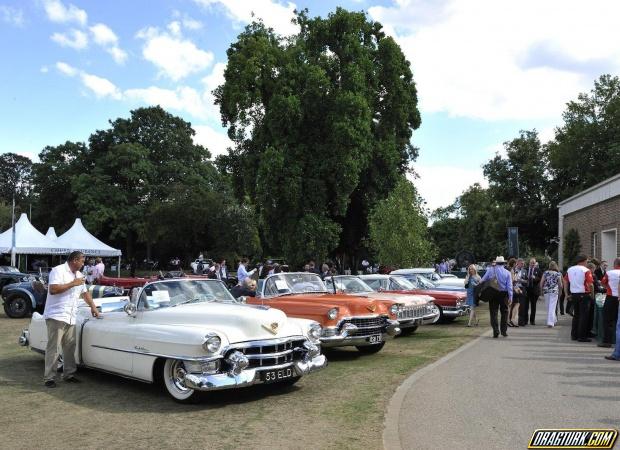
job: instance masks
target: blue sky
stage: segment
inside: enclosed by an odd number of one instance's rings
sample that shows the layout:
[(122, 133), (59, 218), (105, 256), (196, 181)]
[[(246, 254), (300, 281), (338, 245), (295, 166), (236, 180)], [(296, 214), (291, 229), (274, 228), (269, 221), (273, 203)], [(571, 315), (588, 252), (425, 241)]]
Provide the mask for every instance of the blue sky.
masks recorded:
[[(57, 145), (67, 140), (85, 141), (93, 131), (107, 127), (108, 120), (127, 116), (134, 107), (158, 104), (191, 122), (198, 132), (196, 140), (218, 155), (229, 145), (209, 92), (221, 82), (228, 47), (254, 14), (284, 35), (296, 31), (290, 23), (292, 9), (309, 8), (311, 15), (325, 15), (337, 7), (330, 1), (280, 2), (273, 0), (158, 0), (108, 1), (62, 0), (0, 1), (0, 103), (0, 152), (16, 152), (34, 158), (45, 145)], [(560, 124), (565, 103), (591, 88), (594, 78), (603, 73), (617, 74), (620, 68), (620, 29), (614, 22), (620, 15), (618, 3), (611, 0), (578, 1), (510, 2), (483, 0), (405, 0), (383, 1), (339, 1), (343, 8), (367, 11), (369, 17), (382, 23), (388, 33), (395, 37), (412, 64), (419, 93), (423, 124), (414, 134), (413, 143), (421, 149), (415, 168), (421, 176), (415, 182), (430, 208), (447, 205), (470, 184), (483, 181), (481, 165), (502, 149), (502, 142), (517, 136), (520, 129), (539, 129), (543, 141), (553, 137), (553, 127)]]

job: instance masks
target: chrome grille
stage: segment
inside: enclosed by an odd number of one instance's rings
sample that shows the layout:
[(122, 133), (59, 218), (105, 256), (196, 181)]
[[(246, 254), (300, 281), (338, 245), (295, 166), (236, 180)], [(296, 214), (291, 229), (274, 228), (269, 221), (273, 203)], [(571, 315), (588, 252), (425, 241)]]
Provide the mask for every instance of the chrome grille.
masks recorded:
[(415, 306), (405, 306), (398, 314), (398, 319), (404, 319), (421, 318), (427, 314), (427, 309), (426, 305), (417, 305)]
[(367, 336), (381, 334), (383, 329), (388, 325), (388, 321), (387, 317), (378, 317), (372, 317), (354, 318), (343, 320), (339, 326), (339, 333), (340, 333), (344, 324), (349, 323), (356, 325), (359, 329), (353, 333), (349, 333), (350, 336)]
[(284, 342), (269, 343), (269, 341), (263, 341), (255, 345), (251, 342), (246, 344), (242, 347), (237, 348), (233, 348), (227, 352), (226, 356), (233, 351), (239, 351), (246, 355), (249, 360), (249, 368), (256, 368), (276, 366), (294, 362), (301, 360), (303, 353), (294, 349), (303, 348), (304, 339), (291, 339)]

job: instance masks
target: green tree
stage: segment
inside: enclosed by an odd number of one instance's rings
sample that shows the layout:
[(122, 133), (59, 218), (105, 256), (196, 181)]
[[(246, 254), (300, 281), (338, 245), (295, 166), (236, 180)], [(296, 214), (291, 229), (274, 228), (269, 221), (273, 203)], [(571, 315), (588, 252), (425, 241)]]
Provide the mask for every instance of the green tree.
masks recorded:
[(506, 236), (506, 213), (502, 205), (492, 198), (488, 189), (483, 188), (476, 182), (458, 198), (453, 205), (435, 211), (432, 216), (434, 220), (430, 233), (432, 240), (437, 247), (440, 257), (454, 257), (459, 251), (466, 250), (473, 252), (478, 261), (489, 261), (497, 255), (505, 253), (507, 244)]
[(594, 87), (589, 94), (585, 93), (579, 94), (577, 100), (569, 102), (563, 116), (564, 124), (555, 130), (555, 138), (548, 145), (550, 172), (553, 179), (550, 190), (554, 204), (604, 180), (620, 172), (620, 78), (616, 76), (604, 75), (594, 82)]
[(497, 155), (484, 166), (484, 173), (489, 183), (489, 194), (505, 213), (505, 223), (510, 226), (519, 227), (519, 233), (520, 241), (526, 246), (541, 253), (549, 245), (549, 241), (552, 237), (557, 235), (557, 212), (554, 205), (550, 201), (548, 193), (551, 185), (548, 174), (548, 162), (546, 149), (541, 144), (536, 131), (521, 131), (519, 137), (504, 143), (506, 157)]
[(227, 51), (228, 61), (224, 83), (214, 91), (223, 122), (236, 147), (217, 162), (231, 176), (238, 199), (250, 198), (256, 210), (266, 250), (272, 253), (283, 253), (291, 262), (299, 262), (309, 257), (322, 258), (337, 247), (357, 250), (367, 232), (367, 214), (378, 199), (384, 199), (418, 152), (410, 143), (412, 131), (420, 125), (415, 85), (409, 65), (398, 45), (381, 31), (381, 25), (367, 20), (365, 14), (349, 12), (339, 8), (326, 18), (309, 18), (306, 12), (298, 13), (296, 21), (300, 27), (299, 35), (284, 39), (259, 22), (250, 24)]
[(567, 265), (572, 265), (576, 263), (577, 256), (581, 254), (581, 243), (579, 234), (577, 230), (571, 227), (566, 233), (564, 237), (564, 241), (563, 252), (565, 261)]
[(415, 267), (429, 264), (435, 257), (434, 248), (428, 237), (427, 219), (421, 206), (421, 199), (412, 183), (403, 177), (396, 185), (394, 189), (385, 200), (379, 201), (369, 216), (370, 239), (370, 245), (381, 263), (401, 267)]
[(13, 153), (8, 152), (0, 154), (0, 174), (3, 174), (0, 178), (0, 200), (8, 204), (12, 204), (13, 196), (15, 196), (16, 203), (20, 203), (30, 196), (32, 187), (32, 161), (27, 157)]
[(85, 144), (67, 141), (66, 143), (56, 146), (46, 146), (39, 155), (39, 162), (33, 165), (33, 189), (37, 203), (37, 207), (33, 208), (34, 222), (43, 225), (54, 225), (58, 234), (66, 231), (72, 224), (78, 212), (76, 208), (77, 194), (71, 189), (74, 178), (88, 170), (84, 162), (84, 156), (87, 151)]

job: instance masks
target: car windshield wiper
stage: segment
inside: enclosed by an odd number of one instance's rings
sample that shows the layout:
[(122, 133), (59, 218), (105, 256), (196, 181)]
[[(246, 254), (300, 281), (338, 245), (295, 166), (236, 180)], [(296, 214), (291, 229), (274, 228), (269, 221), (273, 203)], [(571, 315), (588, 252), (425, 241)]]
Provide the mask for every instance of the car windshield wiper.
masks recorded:
[(196, 298), (186, 300), (175, 304), (171, 307), (175, 307), (180, 305), (204, 301), (209, 302), (215, 301), (215, 299), (208, 299), (204, 297), (194, 297)]

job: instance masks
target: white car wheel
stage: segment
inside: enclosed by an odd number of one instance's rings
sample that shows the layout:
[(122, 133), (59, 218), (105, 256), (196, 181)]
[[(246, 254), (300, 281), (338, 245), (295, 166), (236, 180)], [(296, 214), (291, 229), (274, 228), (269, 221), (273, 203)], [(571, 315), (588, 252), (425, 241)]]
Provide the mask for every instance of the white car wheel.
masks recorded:
[(182, 402), (191, 402), (196, 400), (199, 393), (193, 389), (186, 387), (184, 383), (184, 377), (186, 373), (183, 362), (179, 360), (167, 359), (163, 367), (163, 372), (162, 376), (164, 385), (168, 393), (175, 401)]

